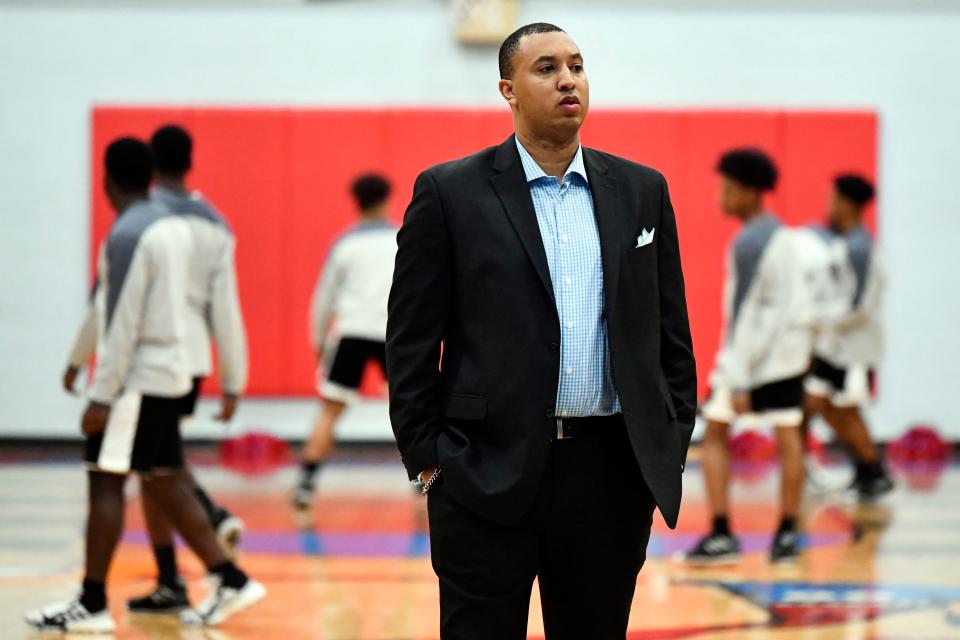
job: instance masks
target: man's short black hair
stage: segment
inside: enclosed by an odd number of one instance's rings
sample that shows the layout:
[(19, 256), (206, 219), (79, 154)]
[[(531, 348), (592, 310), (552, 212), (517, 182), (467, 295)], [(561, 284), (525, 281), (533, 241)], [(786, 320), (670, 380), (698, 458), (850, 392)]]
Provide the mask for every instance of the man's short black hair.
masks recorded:
[(762, 192), (772, 190), (776, 185), (778, 178), (778, 170), (771, 158), (762, 150), (755, 148), (737, 148), (726, 152), (721, 157), (716, 168), (719, 173), (747, 187), (754, 188)]
[(548, 23), (539, 22), (529, 24), (521, 27), (509, 35), (503, 42), (500, 47), (498, 55), (500, 78), (508, 80), (512, 79), (514, 71), (512, 60), (514, 54), (518, 51), (522, 37), (529, 35), (536, 34), (557, 32), (566, 33), (563, 29)]
[(351, 185), (351, 192), (357, 203), (358, 208), (362, 211), (367, 211), (385, 202), (389, 196), (391, 189), (391, 184), (385, 177), (379, 174), (372, 173), (358, 176)]
[(147, 191), (153, 176), (153, 162), (150, 148), (141, 140), (131, 137), (122, 137), (115, 140), (107, 147), (104, 158), (105, 167), (107, 174), (112, 181), (120, 190), (130, 193), (141, 193)]
[(192, 166), (192, 151), (193, 143), (190, 134), (181, 126), (174, 124), (169, 124), (158, 128), (151, 138), (150, 146), (153, 152), (157, 171), (163, 175), (180, 177), (186, 174)]
[(869, 203), (875, 196), (875, 188), (873, 184), (860, 175), (854, 174), (842, 174), (835, 177), (834, 182), (836, 191), (840, 196), (849, 200), (859, 207), (862, 207)]

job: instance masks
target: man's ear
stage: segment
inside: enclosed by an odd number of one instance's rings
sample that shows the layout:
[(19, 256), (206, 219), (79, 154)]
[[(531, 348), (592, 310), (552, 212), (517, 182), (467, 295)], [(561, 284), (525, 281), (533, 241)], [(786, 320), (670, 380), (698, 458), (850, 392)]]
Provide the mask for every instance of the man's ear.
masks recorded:
[(499, 82), (499, 90), (502, 96), (507, 102), (512, 104), (514, 97), (514, 93), (512, 80), (502, 79)]

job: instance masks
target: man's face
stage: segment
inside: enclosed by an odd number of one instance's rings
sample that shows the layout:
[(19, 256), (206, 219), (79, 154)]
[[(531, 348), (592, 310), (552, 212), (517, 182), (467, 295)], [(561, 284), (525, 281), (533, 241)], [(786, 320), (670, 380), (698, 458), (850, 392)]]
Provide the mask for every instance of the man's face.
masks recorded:
[(830, 226), (840, 229), (846, 229), (855, 225), (859, 218), (860, 212), (857, 206), (850, 200), (842, 196), (834, 190), (828, 216)]
[(718, 196), (718, 203), (724, 214), (738, 218), (742, 218), (755, 209), (760, 195), (756, 189), (745, 186), (739, 182), (721, 174)]
[(560, 32), (525, 35), (520, 41), (518, 50), (513, 57), (513, 79), (500, 81), (500, 91), (510, 104), (518, 120), (533, 134), (547, 138), (561, 138), (576, 134), (586, 117), (589, 106), (589, 86), (581, 55), (577, 46), (567, 34)]

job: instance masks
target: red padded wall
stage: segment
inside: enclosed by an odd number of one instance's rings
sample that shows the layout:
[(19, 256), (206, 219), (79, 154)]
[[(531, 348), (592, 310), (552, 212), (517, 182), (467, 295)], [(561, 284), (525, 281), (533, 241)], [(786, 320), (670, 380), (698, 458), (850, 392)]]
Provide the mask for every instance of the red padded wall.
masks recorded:
[[(314, 284), (331, 241), (355, 219), (347, 188), (353, 175), (370, 170), (385, 172), (396, 183), (391, 205), (398, 222), (410, 197), (415, 176), (424, 168), (501, 142), (512, 130), (509, 113), (501, 109), (285, 109), (95, 107), (92, 125), (92, 243), (96, 249), (114, 217), (102, 192), (102, 154), (109, 141), (121, 135), (148, 136), (159, 124), (181, 122), (195, 137), (195, 168), (189, 183), (204, 192), (229, 219), (238, 236), (238, 263), (241, 297), (249, 336), (251, 365), (250, 395), (295, 396), (313, 394), (313, 359), (307, 339), (307, 311)], [(757, 145), (771, 154), (781, 167), (781, 181), (768, 206), (792, 224), (822, 220), (834, 173), (851, 170), (876, 177), (877, 117), (871, 112), (644, 110), (593, 111), (583, 131), (583, 143), (655, 167), (667, 176), (678, 218), (695, 346), (703, 390), (719, 340), (724, 250), (737, 225), (721, 216), (716, 204), (715, 162), (722, 151), (732, 146)], [(367, 376), (367, 389), (378, 389), (376, 378)], [(207, 391), (216, 392), (213, 380)]]

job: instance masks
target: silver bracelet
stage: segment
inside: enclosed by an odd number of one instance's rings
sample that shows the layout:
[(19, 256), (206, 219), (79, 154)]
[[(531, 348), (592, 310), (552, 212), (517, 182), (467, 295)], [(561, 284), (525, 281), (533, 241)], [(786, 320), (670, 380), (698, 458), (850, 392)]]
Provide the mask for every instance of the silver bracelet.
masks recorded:
[(440, 474), (441, 470), (438, 466), (434, 471), (429, 479), (425, 482), (421, 482), (421, 495), (427, 495), (431, 487), (434, 483)]

